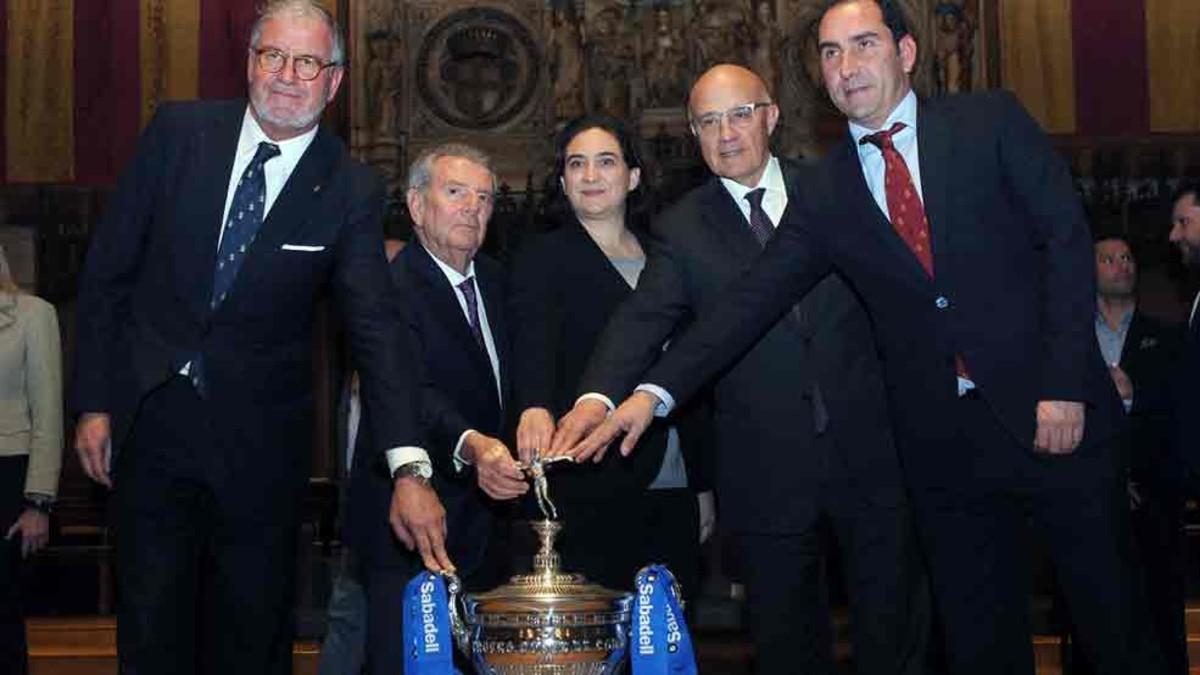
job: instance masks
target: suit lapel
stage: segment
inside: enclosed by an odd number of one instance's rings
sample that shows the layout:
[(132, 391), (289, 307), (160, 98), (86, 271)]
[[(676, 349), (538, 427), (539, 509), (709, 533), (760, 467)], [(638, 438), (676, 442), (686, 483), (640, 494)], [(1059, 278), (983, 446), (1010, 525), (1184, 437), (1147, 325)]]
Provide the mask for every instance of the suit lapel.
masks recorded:
[(846, 180), (839, 180), (840, 202), (846, 205), (852, 221), (859, 222), (871, 235), (897, 262), (896, 275), (910, 282), (924, 285), (929, 282), (929, 277), (912, 251), (895, 230), (893, 225), (879, 208), (867, 185), (853, 140), (848, 134), (835, 161), (835, 171), (837, 175), (844, 176)]
[[(425, 293), (432, 313), (458, 341), (458, 352), (467, 354), (480, 377), (486, 377), (486, 381), (495, 381), (489, 357), (476, 341), (458, 299), (457, 292), (434, 261), (431, 254), (418, 242), (414, 241), (410, 246), (406, 246), (400, 255), (406, 257), (410, 266), (418, 279), (424, 287), (421, 292)], [(496, 341), (496, 330), (493, 326), (493, 341)]]
[[(488, 259), (477, 257), (475, 266), (478, 282), (494, 345), (496, 349), (501, 391), (507, 396), (507, 389), (504, 385), (508, 378), (507, 372), (508, 336), (504, 304), (500, 291), (502, 281), (501, 276)], [(504, 408), (504, 401), (500, 401), (500, 407)], [(490, 373), (490, 358), (487, 365)]]
[(745, 217), (738, 206), (718, 178), (714, 176), (706, 186), (706, 191), (703, 197), (704, 207), (700, 215), (708, 225), (710, 230), (716, 233), (722, 240), (727, 250), (732, 253), (737, 262), (746, 262), (752, 260), (758, 256), (762, 248), (753, 234)]
[[(256, 278), (266, 266), (261, 264), (265, 258), (276, 253), (284, 243), (288, 242), (294, 233), (310, 220), (322, 195), (326, 181), (330, 178), (340, 148), (338, 141), (324, 130), (320, 129), (294, 169), (273, 204), (254, 241), (249, 248), (246, 259), (230, 291), (231, 297), (239, 293), (239, 289), (257, 288)], [(228, 301), (221, 306), (232, 304)]]
[(230, 105), (227, 110), (222, 110), (201, 127), (196, 141), (195, 170), (186, 173), (198, 178), (193, 200), (175, 232), (174, 268), (178, 284), (196, 316), (208, 316), (219, 233), (222, 226), (222, 218), (243, 117), (245, 113), (244, 106)]
[(947, 205), (947, 192), (948, 172), (954, 170), (950, 155), (951, 135), (947, 133), (937, 107), (919, 103), (917, 124), (922, 200), (931, 231), (935, 277), (943, 270), (948, 272), (950, 268), (946, 263), (949, 259), (949, 223)]

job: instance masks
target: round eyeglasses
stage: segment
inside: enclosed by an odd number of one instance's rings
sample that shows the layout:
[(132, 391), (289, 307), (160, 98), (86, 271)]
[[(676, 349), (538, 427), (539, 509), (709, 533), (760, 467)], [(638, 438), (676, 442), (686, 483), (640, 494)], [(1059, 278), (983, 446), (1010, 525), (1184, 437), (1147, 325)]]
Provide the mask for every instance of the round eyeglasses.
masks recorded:
[(274, 74), (283, 71), (290, 57), (295, 76), (300, 80), (309, 81), (316, 79), (324, 69), (342, 65), (338, 62), (324, 62), (314, 56), (308, 55), (295, 55), (273, 48), (252, 48), (252, 52), (256, 55), (257, 64), (265, 72)]

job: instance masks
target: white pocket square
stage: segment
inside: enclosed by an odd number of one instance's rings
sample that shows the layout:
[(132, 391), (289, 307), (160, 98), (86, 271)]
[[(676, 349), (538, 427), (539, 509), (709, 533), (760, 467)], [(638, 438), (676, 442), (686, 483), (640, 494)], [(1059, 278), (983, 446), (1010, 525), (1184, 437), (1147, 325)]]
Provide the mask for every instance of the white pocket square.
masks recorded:
[(281, 246), (281, 250), (303, 252), (318, 252), (323, 250), (327, 247), (323, 245), (310, 245), (288, 244), (284, 244)]

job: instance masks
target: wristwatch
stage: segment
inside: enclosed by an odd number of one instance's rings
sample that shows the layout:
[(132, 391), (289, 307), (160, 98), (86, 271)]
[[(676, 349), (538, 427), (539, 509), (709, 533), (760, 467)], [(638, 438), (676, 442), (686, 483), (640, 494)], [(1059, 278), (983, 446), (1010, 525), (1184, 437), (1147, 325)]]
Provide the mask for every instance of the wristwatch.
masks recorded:
[(404, 463), (397, 467), (393, 473), (392, 477), (394, 481), (402, 477), (409, 477), (414, 478), (424, 485), (429, 485), (433, 474), (432, 465), (426, 461), (418, 460)]
[(53, 512), (54, 498), (47, 495), (37, 494), (25, 495), (24, 504), (26, 508), (35, 510), (48, 516)]

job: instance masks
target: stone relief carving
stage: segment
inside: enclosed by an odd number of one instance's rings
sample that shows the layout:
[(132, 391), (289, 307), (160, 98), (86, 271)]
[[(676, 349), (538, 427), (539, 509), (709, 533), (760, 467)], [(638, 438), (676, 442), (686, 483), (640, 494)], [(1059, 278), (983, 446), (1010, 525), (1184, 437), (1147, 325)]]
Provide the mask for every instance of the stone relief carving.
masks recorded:
[(662, 6), (654, 10), (653, 31), (649, 39), (649, 48), (643, 51), (645, 90), (645, 103), (647, 107), (658, 108), (679, 107), (685, 99), (688, 87), (688, 75), (685, 62), (686, 57), (683, 38), (675, 22), (674, 13), (670, 7)]
[(546, 53), (549, 76), (553, 86), (553, 118), (561, 120), (568, 120), (584, 113), (584, 55), (579, 25), (574, 16), (571, 5), (564, 3), (550, 12), (550, 24), (547, 29)]
[[(550, 130), (583, 113), (608, 113), (630, 121), (672, 168), (698, 161), (687, 126), (685, 105), (688, 88), (698, 73), (719, 62), (746, 64), (766, 80), (783, 114), (773, 144), (782, 155), (815, 155), (842, 126), (823, 89), (813, 34), (824, 0), (483, 0), (350, 0), (353, 61), (353, 150), (398, 183), (410, 153), (445, 139), (462, 138), (488, 148), (515, 176), (545, 172), (553, 141)], [(972, 89), (986, 85), (985, 51), (982, 46), (982, 0), (900, 0), (912, 18), (920, 49), (917, 81), (928, 85), (924, 92)]]
[(938, 93), (952, 93), (971, 90), (973, 85), (975, 34), (977, 22), (972, 9), (974, 5), (963, 0), (941, 0), (934, 6), (933, 49), (934, 87)]
[(416, 87), (422, 102), (432, 110), (438, 118), (452, 126), (467, 129), (492, 129), (510, 121), (520, 114), (532, 98), (542, 67), (539, 46), (525, 25), (508, 13), (498, 9), (483, 7), (473, 7), (452, 12), (436, 23), (423, 37), (415, 66)]

